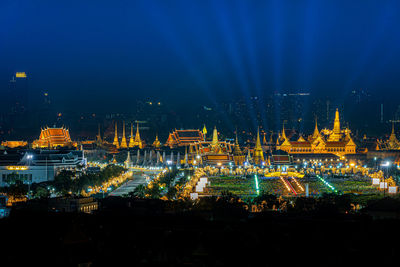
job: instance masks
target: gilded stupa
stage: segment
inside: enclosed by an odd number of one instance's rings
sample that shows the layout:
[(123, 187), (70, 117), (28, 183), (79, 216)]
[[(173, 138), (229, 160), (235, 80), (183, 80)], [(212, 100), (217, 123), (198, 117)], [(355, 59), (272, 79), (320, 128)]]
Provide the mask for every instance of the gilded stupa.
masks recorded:
[(120, 147), (118, 138), (117, 123), (116, 121), (115, 123), (115, 131), (113, 145), (118, 149)]
[(125, 133), (125, 122), (123, 122), (123, 134), (120, 146), (120, 148), (126, 148), (128, 147), (127, 144)]
[(254, 163), (257, 165), (261, 165), (264, 160), (264, 157), (262, 148), (260, 140), (259, 130), (258, 128), (257, 134), (256, 145), (253, 154)]

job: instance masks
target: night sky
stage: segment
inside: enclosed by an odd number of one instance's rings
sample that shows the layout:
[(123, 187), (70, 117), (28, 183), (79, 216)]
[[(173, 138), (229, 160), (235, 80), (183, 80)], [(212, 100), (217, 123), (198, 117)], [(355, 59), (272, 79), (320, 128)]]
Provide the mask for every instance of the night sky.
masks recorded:
[(82, 110), (101, 109), (108, 111), (129, 111), (130, 103), (139, 98), (156, 98), (169, 103), (213, 103), (225, 100), (256, 95), (265, 96), (275, 91), (310, 92), (316, 95), (331, 95), (340, 100), (353, 88), (365, 88), (373, 94), (399, 97), (400, 73), (400, 1), (394, 1), (236, 1), (232, 0), (224, 1), (153, 1), (51, 1), (1, 0), (0, 8), (0, 89), (5, 90), (12, 75), (17, 71), (26, 71), (30, 79), (29, 84), (32, 95), (47, 90), (55, 103), (61, 106), (73, 106)]

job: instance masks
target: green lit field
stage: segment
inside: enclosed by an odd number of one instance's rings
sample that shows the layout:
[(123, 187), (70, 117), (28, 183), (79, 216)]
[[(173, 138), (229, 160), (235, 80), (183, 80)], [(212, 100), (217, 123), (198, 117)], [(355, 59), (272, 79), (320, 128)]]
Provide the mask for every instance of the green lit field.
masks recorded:
[[(335, 188), (338, 192), (345, 193), (371, 194), (379, 194), (379, 191), (376, 186), (371, 186), (371, 179), (367, 177), (365, 178), (351, 178), (347, 177), (345, 178), (326, 178), (325, 180)], [(317, 195), (325, 193), (331, 193), (334, 191), (328, 187), (316, 177), (303, 178), (302, 183), (304, 184), (309, 183), (309, 193), (312, 195)]]
[[(211, 195), (216, 196), (221, 195), (222, 192), (229, 192), (235, 195), (242, 196), (253, 196), (257, 194), (255, 186), (255, 178), (224, 177), (209, 177), (208, 179), (210, 183), (205, 189), (203, 195)], [(284, 195), (288, 194), (287, 190), (279, 179), (259, 179), (259, 191), (269, 194)]]
[(256, 195), (255, 187), (255, 183), (254, 179), (248, 179), (236, 177), (209, 177), (208, 180), (210, 183), (210, 185), (206, 187), (203, 194), (206, 195), (212, 195), (214, 196), (221, 195), (222, 192), (229, 192), (235, 195), (245, 196)]
[[(218, 196), (225, 192), (229, 192), (235, 195), (244, 197), (249, 196), (254, 196), (257, 194), (255, 186), (255, 178), (245, 178), (229, 176), (219, 176), (217, 177), (209, 177), (208, 179), (210, 183), (201, 195)], [(371, 185), (371, 181), (370, 178), (328, 178), (324, 179), (339, 193), (376, 194), (380, 193), (377, 187)], [(259, 178), (259, 192), (262, 193), (287, 196), (293, 196), (294, 194), (288, 190), (279, 178), (273, 178), (265, 179)], [(305, 185), (309, 184), (309, 195), (317, 196), (326, 193), (334, 193), (334, 190), (329, 187), (316, 177), (306, 177), (301, 179), (299, 177), (297, 180), (302, 188), (305, 189)], [(298, 196), (304, 196), (305, 192), (290, 178), (288, 180), (297, 193)]]

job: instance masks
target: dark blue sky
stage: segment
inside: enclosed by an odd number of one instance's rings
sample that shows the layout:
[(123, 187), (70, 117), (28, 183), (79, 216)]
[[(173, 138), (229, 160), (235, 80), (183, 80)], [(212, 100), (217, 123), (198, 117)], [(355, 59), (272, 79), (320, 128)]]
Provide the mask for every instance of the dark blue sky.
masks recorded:
[(245, 97), (252, 95), (265, 96), (274, 91), (310, 91), (315, 94), (335, 95), (339, 100), (350, 90), (357, 88), (365, 88), (376, 94), (394, 95), (399, 98), (400, 72), (400, 1), (243, 1), (205, 1), (152, 1), (49, 1), (3, 0), (0, 5), (0, 90), (6, 90), (7, 82), (15, 71), (26, 71), (30, 78), (30, 87), (33, 93), (48, 91), (55, 102), (62, 106), (103, 107), (107, 104), (107, 111), (129, 110), (129, 103), (137, 98), (158, 97), (164, 101), (213, 102), (228, 98)]

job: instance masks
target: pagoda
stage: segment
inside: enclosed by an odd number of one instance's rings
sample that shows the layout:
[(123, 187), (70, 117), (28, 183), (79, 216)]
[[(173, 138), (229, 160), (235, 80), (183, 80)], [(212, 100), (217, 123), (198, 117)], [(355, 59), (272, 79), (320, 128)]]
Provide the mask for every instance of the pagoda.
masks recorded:
[(130, 139), (129, 142), (129, 148), (133, 148), (134, 146), (134, 142), (133, 127), (133, 123), (131, 123)]
[(125, 134), (125, 122), (123, 122), (123, 134), (120, 146), (120, 148), (127, 148), (127, 146), (128, 148), (126, 139)]
[(240, 148), (238, 141), (237, 133), (236, 132), (236, 137), (235, 144), (233, 152), (233, 156), (235, 164), (235, 165), (239, 166), (243, 165), (245, 158)]
[(139, 124), (137, 124), (137, 129), (136, 134), (134, 140), (133, 137), (133, 126), (131, 126), (131, 136), (130, 140), (129, 147), (136, 147), (136, 146), (140, 148), (141, 150), (143, 147), (143, 143), (140, 137), (139, 128)]
[(333, 133), (329, 135), (328, 141), (331, 142), (336, 142), (340, 141), (341, 135), (340, 121), (339, 117), (339, 113), (338, 109), (336, 109), (334, 122), (334, 126), (332, 132)]
[(260, 140), (259, 130), (258, 128), (257, 134), (256, 145), (253, 153), (254, 163), (257, 165), (261, 165), (263, 163), (264, 159), (264, 158), (263, 152)]
[(120, 146), (119, 144), (118, 135), (117, 126), (117, 122), (115, 122), (115, 131), (113, 144), (118, 150)]

